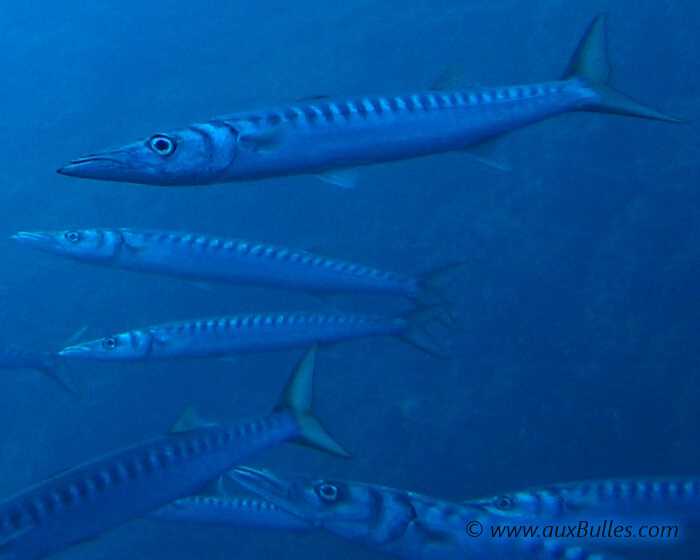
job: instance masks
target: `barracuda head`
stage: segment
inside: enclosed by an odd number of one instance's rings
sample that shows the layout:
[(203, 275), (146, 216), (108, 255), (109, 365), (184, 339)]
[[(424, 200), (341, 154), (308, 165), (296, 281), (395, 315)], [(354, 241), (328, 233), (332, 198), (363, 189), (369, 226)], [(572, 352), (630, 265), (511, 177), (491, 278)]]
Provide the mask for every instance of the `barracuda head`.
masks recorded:
[(123, 237), (119, 231), (88, 229), (84, 230), (71, 230), (56, 232), (19, 232), (11, 237), (19, 243), (47, 252), (91, 262), (100, 262), (107, 261), (115, 257), (119, 252), (124, 243)]
[(237, 482), (266, 500), (307, 522), (324, 530), (367, 546), (379, 546), (403, 534), (408, 524), (415, 517), (407, 496), (404, 492), (369, 484), (341, 481), (317, 480), (304, 477), (282, 477), (247, 467), (238, 467), (229, 475)]
[(496, 516), (507, 518), (518, 518), (531, 517), (536, 515), (541, 505), (536, 495), (526, 492), (519, 492), (511, 494), (504, 494), (489, 498), (474, 500), (470, 500), (461, 504), (472, 506)]
[(237, 154), (237, 135), (236, 130), (222, 122), (218, 121), (184, 128), (168, 133), (156, 134), (125, 146), (76, 159), (58, 170), (60, 174), (83, 178), (164, 186), (200, 185), (218, 182), (222, 173), (233, 163)]
[(126, 333), (119, 334), (66, 347), (57, 353), (61, 356), (71, 358), (81, 358), (105, 361), (135, 361), (147, 359), (152, 349), (153, 337), (149, 331), (131, 331)]

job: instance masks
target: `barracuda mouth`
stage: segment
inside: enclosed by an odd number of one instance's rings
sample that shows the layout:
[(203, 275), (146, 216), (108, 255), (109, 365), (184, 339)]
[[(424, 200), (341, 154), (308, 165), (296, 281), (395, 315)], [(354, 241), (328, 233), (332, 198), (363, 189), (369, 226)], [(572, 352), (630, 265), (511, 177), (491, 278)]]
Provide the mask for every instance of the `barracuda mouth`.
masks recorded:
[(110, 154), (97, 154), (83, 157), (74, 160), (56, 171), (60, 174), (74, 177), (89, 178), (101, 178), (111, 172), (124, 170), (126, 166), (121, 153), (112, 153)]
[(34, 246), (44, 246), (47, 241), (52, 241), (52, 237), (50, 235), (38, 232), (19, 232), (11, 236), (11, 239), (19, 243)]
[(291, 484), (268, 472), (243, 466), (238, 466), (228, 474), (234, 480), (249, 490), (265, 498), (270, 499), (275, 497), (280, 498), (289, 498), (292, 488)]
[(84, 346), (78, 345), (73, 346), (69, 346), (60, 350), (57, 354), (64, 357), (84, 357), (90, 353), (90, 349)]

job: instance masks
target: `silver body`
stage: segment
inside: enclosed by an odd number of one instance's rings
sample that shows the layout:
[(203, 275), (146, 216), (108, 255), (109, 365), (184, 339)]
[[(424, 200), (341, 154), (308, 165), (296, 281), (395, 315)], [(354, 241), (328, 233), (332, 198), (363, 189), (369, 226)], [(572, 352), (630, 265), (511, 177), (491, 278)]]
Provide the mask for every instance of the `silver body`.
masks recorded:
[(60, 356), (101, 360), (139, 361), (184, 358), (217, 357), (241, 353), (258, 352), (307, 346), (315, 342), (327, 343), (356, 338), (380, 335), (399, 336), (411, 328), (410, 321), (403, 317), (333, 314), (293, 313), (281, 314), (245, 315), (167, 324), (135, 330), (65, 348), (59, 352)]
[[(208, 184), (258, 179), (295, 174), (322, 174), (334, 170), (465, 149), (484, 141), (559, 114), (584, 108), (596, 100), (596, 92), (577, 80), (492, 88), (483, 88), (450, 92), (422, 91), (393, 95), (361, 96), (326, 100), (231, 114), (142, 140), (119, 149), (78, 159), (59, 170), (63, 175), (167, 186)], [(159, 140), (170, 142), (176, 148), (164, 157), (155, 148)]]
[[(398, 94), (349, 97), (233, 114), (179, 132), (184, 136), (197, 133), (221, 140), (221, 167), (216, 182), (228, 182), (302, 173), (322, 173), (330, 170), (411, 158), (450, 151), (463, 150), (492, 138), (562, 113), (583, 108), (595, 99), (595, 92), (578, 81), (560, 81), (525, 85), (446, 92), (422, 91)], [(256, 145), (256, 138), (271, 136), (273, 143), (269, 149)]]
[(417, 299), (427, 294), (420, 279), (306, 252), (237, 239), (229, 239), (197, 234), (126, 229), (90, 229), (59, 232), (20, 232), (13, 237), (17, 241), (41, 250), (85, 262), (118, 268), (169, 275), (199, 281), (210, 281), (319, 292), (387, 293)]

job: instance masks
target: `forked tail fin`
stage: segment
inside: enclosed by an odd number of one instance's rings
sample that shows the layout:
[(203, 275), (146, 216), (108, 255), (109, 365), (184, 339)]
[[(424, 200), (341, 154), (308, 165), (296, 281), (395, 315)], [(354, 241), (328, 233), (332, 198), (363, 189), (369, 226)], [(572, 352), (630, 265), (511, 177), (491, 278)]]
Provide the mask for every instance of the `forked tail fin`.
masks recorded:
[(74, 380), (72, 374), (67, 365), (58, 355), (52, 354), (46, 354), (40, 365), (37, 365), (37, 369), (53, 380), (64, 390), (74, 396), (78, 397), (82, 396), (81, 392)]
[[(64, 390), (77, 397), (81, 397), (82, 394), (74, 379), (73, 374), (64, 360), (61, 356), (55, 353), (43, 354), (38, 369), (58, 384)], [(87, 326), (83, 326), (70, 336), (65, 342), (63, 346), (69, 346), (77, 344), (87, 329)]]
[(435, 314), (435, 319), (447, 327), (454, 330), (462, 330), (455, 316), (452, 303), (446, 296), (444, 292), (460, 274), (470, 273), (477, 261), (473, 259), (430, 270), (417, 278), (422, 292), (409, 298), (413, 303), (420, 307), (427, 307), (437, 305), (442, 306)]
[(444, 303), (448, 301), (443, 293), (446, 288), (448, 288), (459, 274), (470, 271), (474, 264), (474, 261), (466, 261), (432, 269), (417, 277), (421, 292), (410, 298), (416, 305), (423, 306)]
[(683, 123), (687, 121), (661, 112), (641, 104), (632, 99), (608, 85), (611, 75), (611, 70), (607, 47), (607, 13), (602, 13), (593, 20), (577, 47), (562, 76), (564, 80), (575, 79), (581, 79), (596, 92), (598, 98), (585, 107), (584, 111), (609, 113), (675, 123)]
[(313, 398), (314, 373), (318, 343), (307, 350), (297, 365), (295, 370), (284, 389), (274, 411), (290, 411), (295, 415), (300, 427), (300, 432), (294, 441), (300, 444), (344, 458), (349, 458), (350, 454), (338, 443), (331, 436), (325, 429), (318, 418), (310, 412)]
[(406, 323), (405, 329), (396, 335), (400, 339), (409, 344), (432, 355), (445, 359), (451, 357), (438, 343), (434, 341), (430, 334), (425, 327), (426, 323), (432, 321), (438, 321), (451, 327), (452, 316), (449, 313), (449, 306), (441, 304), (420, 307), (402, 316)]

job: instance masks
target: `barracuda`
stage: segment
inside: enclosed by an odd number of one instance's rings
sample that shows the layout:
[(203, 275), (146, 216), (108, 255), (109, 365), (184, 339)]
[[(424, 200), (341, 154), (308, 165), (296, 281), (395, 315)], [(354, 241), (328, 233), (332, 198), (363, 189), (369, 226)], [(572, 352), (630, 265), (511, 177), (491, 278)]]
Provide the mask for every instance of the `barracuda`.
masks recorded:
[(604, 112), (676, 123), (682, 120), (641, 105), (608, 86), (611, 72), (606, 47), (606, 15), (601, 13), (591, 24), (560, 80), (535, 84), (450, 91), (436, 90), (395, 95), (362, 96), (312, 101), (285, 107), (237, 113), (167, 133), (160, 133), (119, 148), (80, 158), (59, 169), (59, 173), (75, 177), (165, 186), (200, 185), (266, 178), (285, 175), (314, 173), (333, 183), (349, 186), (354, 182), (344, 170), (354, 167), (471, 148), (507, 133), (560, 114), (575, 111)]
[(529, 520), (545, 519), (552, 522), (613, 515), (627, 517), (642, 516), (657, 521), (663, 517), (700, 522), (700, 478), (669, 478), (587, 481), (575, 483), (558, 484), (477, 500), (463, 502), (481, 508), (490, 513), (509, 519), (525, 518)]
[(312, 399), (316, 345), (305, 353), (284, 390), (278, 404), (270, 414), (226, 424), (207, 424), (193, 419), (191, 414), (184, 414), (167, 435), (114, 452), (65, 471), (17, 494), (0, 503), (0, 557), (4, 560), (37, 560), (94, 537), (113, 527), (199, 491), (245, 459), (270, 447), (286, 441), (295, 441), (343, 457), (348, 457), (347, 453), (324, 429), (316, 417), (309, 412)]
[(162, 274), (199, 281), (212, 281), (300, 290), (317, 293), (327, 292), (377, 293), (398, 295), (423, 305), (443, 301), (439, 291), (449, 280), (451, 275), (467, 265), (456, 265), (440, 268), (419, 277), (413, 277), (292, 249), (236, 239), (229, 239), (197, 234), (123, 229), (88, 229), (57, 232), (20, 232), (13, 236), (16, 241), (43, 251), (85, 262), (118, 268)]
[[(490, 530), (503, 521), (497, 516), (493, 516), (482, 509), (465, 504), (457, 504), (402, 490), (364, 483), (282, 476), (246, 467), (238, 467), (231, 474), (232, 478), (256, 494), (320, 529), (365, 547), (408, 560), (492, 560), (496, 558), (512, 560), (613, 560), (610, 556), (575, 546), (568, 546), (556, 540), (519, 538), (492, 538)], [(476, 521), (482, 531), (481, 535), (469, 534), (467, 527), (476, 528)]]
[(398, 317), (375, 315), (319, 314), (306, 313), (241, 315), (167, 324), (134, 330), (64, 348), (57, 354), (69, 358), (83, 358), (110, 361), (139, 361), (187, 358), (221, 357), (236, 354), (304, 347), (315, 342), (327, 343), (372, 336), (393, 336), (436, 356), (446, 357), (445, 353), (430, 337), (422, 323), (439, 317), (443, 310), (443, 306), (432, 306)]

